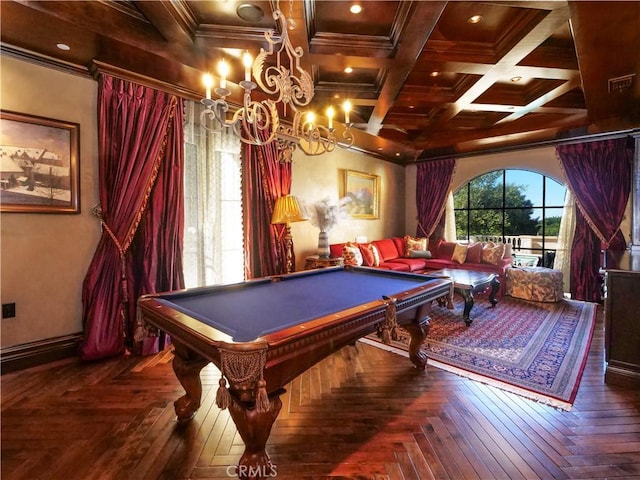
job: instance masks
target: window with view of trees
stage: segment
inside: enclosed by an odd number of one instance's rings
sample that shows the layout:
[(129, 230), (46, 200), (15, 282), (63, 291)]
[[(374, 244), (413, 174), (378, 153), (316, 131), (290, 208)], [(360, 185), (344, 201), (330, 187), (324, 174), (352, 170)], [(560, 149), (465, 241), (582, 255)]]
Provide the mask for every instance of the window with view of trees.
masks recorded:
[(457, 190), (454, 194), (455, 225), (457, 238), (461, 240), (480, 240), (497, 239), (513, 244), (514, 264), (519, 265), (553, 267), (566, 190), (564, 186), (549, 177), (533, 172), (522, 170), (501, 170), (491, 172), (475, 178)]

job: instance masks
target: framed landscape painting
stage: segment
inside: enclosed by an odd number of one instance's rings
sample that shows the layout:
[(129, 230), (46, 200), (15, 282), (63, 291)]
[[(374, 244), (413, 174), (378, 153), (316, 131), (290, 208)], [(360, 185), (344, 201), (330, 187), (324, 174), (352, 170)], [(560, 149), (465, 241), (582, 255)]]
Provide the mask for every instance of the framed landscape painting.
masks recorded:
[(7, 111), (0, 111), (0, 211), (19, 213), (79, 213), (79, 124)]
[(350, 170), (346, 170), (344, 181), (344, 195), (351, 199), (347, 206), (350, 215), (355, 218), (370, 219), (377, 219), (379, 215), (379, 176)]

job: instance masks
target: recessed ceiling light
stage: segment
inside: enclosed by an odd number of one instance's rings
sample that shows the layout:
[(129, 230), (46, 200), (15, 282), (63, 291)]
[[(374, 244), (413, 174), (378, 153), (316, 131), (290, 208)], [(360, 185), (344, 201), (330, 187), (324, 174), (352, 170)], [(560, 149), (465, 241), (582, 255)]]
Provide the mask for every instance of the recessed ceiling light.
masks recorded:
[(237, 7), (236, 12), (238, 16), (244, 21), (253, 23), (258, 22), (264, 17), (264, 13), (262, 9), (256, 5), (249, 3), (243, 3)]
[(468, 23), (475, 24), (479, 23), (482, 21), (483, 17), (482, 15), (478, 14), (472, 16), (467, 19)]
[(436, 77), (440, 75), (440, 72), (436, 71), (432, 71), (429, 76)]
[(416, 107), (413, 105), (409, 105), (409, 109), (413, 109)]
[(398, 152), (396, 152), (395, 156), (398, 157), (400, 156), (400, 153)]
[(63, 43), (59, 43), (56, 45), (58, 49), (66, 51), (68, 51), (71, 49), (69, 45)]
[(353, 70), (352, 67), (346, 67), (344, 70), (345, 73), (352, 73)]
[(510, 79), (512, 81), (510, 82), (516, 83), (521, 81), (522, 79), (522, 77), (520, 76), (515, 76)]
[(382, 151), (383, 149), (383, 147), (377, 147), (377, 151)]
[(353, 4), (350, 8), (350, 12), (353, 14), (357, 14), (361, 13), (363, 9), (361, 5), (357, 4)]

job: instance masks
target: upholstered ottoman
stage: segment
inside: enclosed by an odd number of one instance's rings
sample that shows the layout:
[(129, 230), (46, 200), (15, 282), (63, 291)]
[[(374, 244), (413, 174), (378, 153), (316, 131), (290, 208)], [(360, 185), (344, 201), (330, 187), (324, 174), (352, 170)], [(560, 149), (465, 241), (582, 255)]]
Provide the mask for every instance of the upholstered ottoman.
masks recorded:
[(513, 267), (506, 270), (506, 294), (516, 298), (534, 301), (545, 302), (555, 302), (560, 301), (563, 297), (563, 275), (562, 271), (541, 267)]

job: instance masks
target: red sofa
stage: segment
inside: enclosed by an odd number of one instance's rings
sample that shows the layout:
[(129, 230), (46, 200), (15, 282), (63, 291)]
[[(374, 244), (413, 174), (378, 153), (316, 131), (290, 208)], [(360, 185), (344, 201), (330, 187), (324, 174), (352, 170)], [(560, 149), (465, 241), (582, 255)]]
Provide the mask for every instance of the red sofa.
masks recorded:
[[(371, 242), (379, 253), (379, 264), (368, 264), (364, 255), (362, 265), (378, 268), (417, 273), (424, 273), (445, 268), (473, 270), (498, 274), (501, 285), (499, 295), (503, 295), (506, 282), (506, 270), (511, 267), (511, 255), (510, 246), (505, 245), (505, 252), (502, 257), (497, 259), (495, 264), (482, 261), (482, 243), (467, 245), (467, 256), (462, 263), (452, 259), (456, 245), (456, 242), (445, 242), (441, 241), (428, 246), (431, 258), (421, 258), (409, 257), (405, 255), (405, 239), (401, 237), (394, 237)], [(330, 244), (331, 257), (343, 257), (343, 248), (347, 243)], [(347, 242), (358, 247), (362, 250), (368, 248), (367, 245), (359, 245), (354, 242)]]

